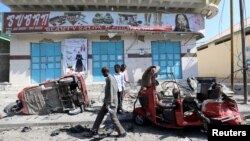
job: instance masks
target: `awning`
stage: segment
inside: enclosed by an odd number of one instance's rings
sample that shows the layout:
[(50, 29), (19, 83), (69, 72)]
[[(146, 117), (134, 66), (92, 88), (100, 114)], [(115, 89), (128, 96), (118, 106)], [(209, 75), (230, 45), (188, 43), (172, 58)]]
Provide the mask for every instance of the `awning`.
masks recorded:
[(11, 42), (10, 41), (10, 37), (9, 36), (4, 34), (0, 34), (0, 39), (3, 40)]

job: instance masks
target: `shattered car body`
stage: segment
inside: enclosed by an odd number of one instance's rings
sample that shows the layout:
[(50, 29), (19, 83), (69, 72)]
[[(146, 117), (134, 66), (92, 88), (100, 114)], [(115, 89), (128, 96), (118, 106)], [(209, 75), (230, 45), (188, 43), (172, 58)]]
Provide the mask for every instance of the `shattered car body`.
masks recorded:
[[(242, 117), (238, 109), (236, 101), (230, 98), (225, 91), (225, 87), (222, 85), (216, 83), (211, 85), (211, 89), (206, 89), (207, 93), (202, 96), (203, 99), (199, 99), (196, 97), (200, 97), (201, 93), (195, 92), (196, 96), (186, 95), (187, 94), (181, 95), (180, 92), (180, 85), (174, 80), (164, 81), (168, 83), (173, 83), (177, 84), (173, 87), (172, 95), (164, 96), (159, 96), (159, 94), (156, 90), (157, 83), (156, 79), (157, 73), (151, 79), (152, 84), (147, 87), (142, 87), (138, 95), (138, 99), (141, 106), (134, 108), (134, 120), (137, 125), (142, 125), (149, 121), (159, 126), (167, 128), (183, 128), (189, 126), (198, 126), (203, 127), (206, 129), (208, 124), (220, 124), (239, 125), (243, 122)], [(192, 90), (195, 90), (197, 84), (190, 84)], [(193, 83), (195, 81), (189, 81)]]
[(35, 86), (26, 87), (18, 93), (18, 99), (15, 105), (8, 106), (4, 109), (6, 113), (18, 113), (31, 115), (32, 114), (46, 114), (58, 112), (67, 112), (73, 114), (75, 113), (71, 112), (77, 109), (79, 109), (81, 113), (89, 104), (89, 102), (85, 84), (83, 77), (80, 75), (72, 74), (74, 75), (68, 75), (60, 78), (56, 80), (50, 80)]

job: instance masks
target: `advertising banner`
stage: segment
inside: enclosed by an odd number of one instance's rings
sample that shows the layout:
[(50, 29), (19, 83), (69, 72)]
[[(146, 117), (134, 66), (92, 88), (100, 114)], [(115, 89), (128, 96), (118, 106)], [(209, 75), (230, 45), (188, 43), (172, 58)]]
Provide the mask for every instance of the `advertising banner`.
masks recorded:
[(4, 31), (7, 33), (13, 33), (36, 32), (60, 32), (77, 31), (100, 30), (125, 30), (148, 31), (156, 31), (179, 32), (203, 32), (204, 26), (204, 18), (199, 14), (185, 14), (179, 13), (175, 14), (151, 13), (141, 13), (119, 12), (80, 12), (75, 11), (73, 12), (17, 12), (19, 13), (12, 12), (8, 13), (4, 13)]
[(33, 32), (41, 32), (45, 31), (45, 28), (48, 27), (49, 13), (50, 12), (19, 12), (17, 13), (4, 13), (4, 20), (3, 29), (5, 33), (16, 33)]
[(65, 39), (64, 42), (65, 45), (63, 51), (63, 64), (64, 72), (65, 74), (76, 73), (80, 73), (84, 75), (87, 75), (87, 39), (78, 38), (75, 38), (71, 39)]

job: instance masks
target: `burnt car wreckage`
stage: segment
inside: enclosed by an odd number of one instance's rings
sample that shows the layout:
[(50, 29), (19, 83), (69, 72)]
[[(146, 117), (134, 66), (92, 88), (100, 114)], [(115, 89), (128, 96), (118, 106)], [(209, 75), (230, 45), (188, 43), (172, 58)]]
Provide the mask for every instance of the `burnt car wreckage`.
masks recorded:
[[(200, 92), (197, 91), (198, 81), (194, 78), (188, 78), (188, 83), (190, 88), (188, 88), (191, 93), (188, 93), (187, 87), (180, 85), (175, 79), (164, 81), (162, 84), (163, 91), (159, 92), (156, 91), (156, 88), (159, 83), (156, 79), (157, 77), (157, 72), (156, 74), (152, 74), (150, 78), (151, 84), (146, 87), (142, 87), (138, 95), (138, 99), (140, 104), (141, 105), (136, 107), (137, 103), (136, 99), (134, 106), (134, 120), (137, 125), (142, 125), (149, 121), (159, 126), (167, 128), (183, 128), (189, 126), (193, 126), (204, 127), (205, 130), (209, 124), (224, 125), (241, 125), (243, 121), (242, 117), (238, 109), (237, 102), (228, 96), (228, 93), (233, 91), (228, 91), (227, 87), (222, 84), (217, 83), (213, 83), (202, 85)], [(170, 90), (168, 95), (164, 95), (164, 92), (168, 91), (169, 87), (167, 85), (172, 84), (172, 90)], [(184, 90), (181, 95), (180, 90)], [(173, 75), (173, 72), (167, 75)], [(148, 73), (154, 73), (153, 71)]]
[(24, 88), (21, 92), (18, 93), (18, 100), (14, 103), (7, 106), (4, 110), (8, 115), (19, 114), (25, 114), (29, 115), (36, 114), (42, 115), (44, 114), (55, 113), (66, 112), (70, 114), (76, 114), (84, 111), (85, 108), (89, 106), (89, 101), (87, 92), (84, 80), (82, 76), (75, 74), (64, 76), (56, 80), (50, 80), (45, 82), (38, 85), (28, 87)]

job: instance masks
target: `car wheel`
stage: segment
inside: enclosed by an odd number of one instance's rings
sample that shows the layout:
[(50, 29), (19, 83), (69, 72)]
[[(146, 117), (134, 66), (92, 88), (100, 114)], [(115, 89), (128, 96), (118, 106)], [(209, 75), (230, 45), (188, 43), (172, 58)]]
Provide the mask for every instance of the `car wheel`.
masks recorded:
[(143, 115), (136, 114), (135, 116), (134, 114), (134, 122), (138, 125), (143, 126), (141, 125), (145, 125), (145, 119), (146, 121), (145, 117), (141, 116)]
[(17, 103), (16, 102), (12, 102), (14, 103), (11, 103), (4, 108), (4, 112), (9, 116), (10, 116), (20, 113), (20, 109)]

